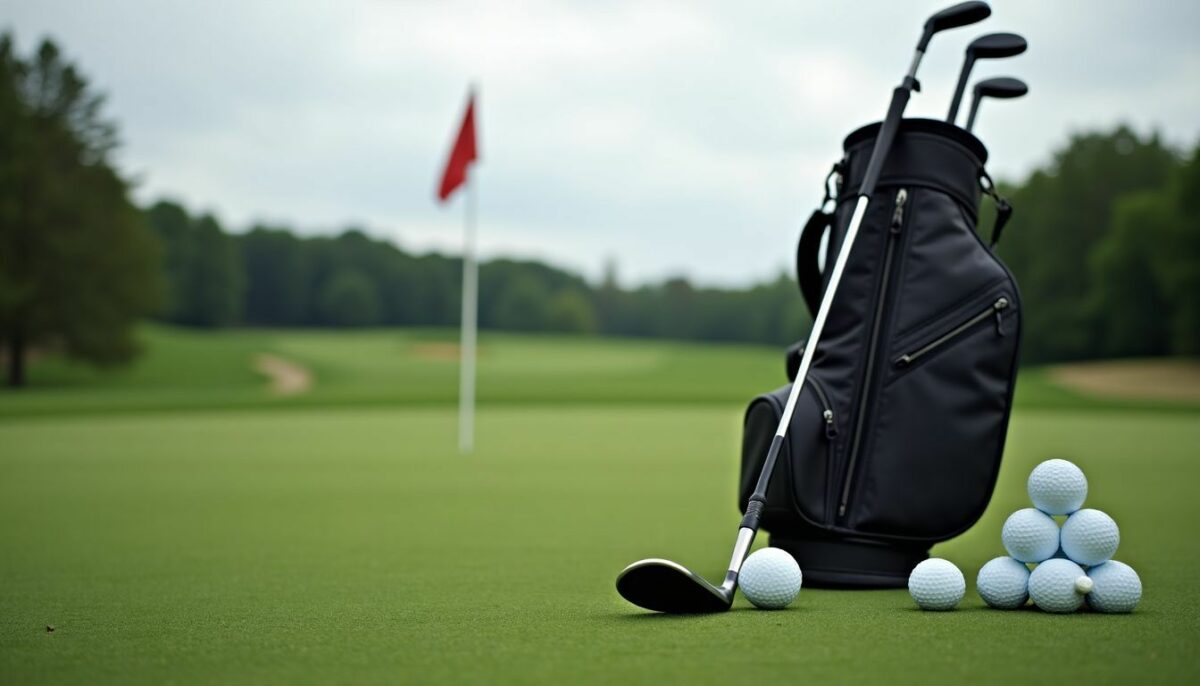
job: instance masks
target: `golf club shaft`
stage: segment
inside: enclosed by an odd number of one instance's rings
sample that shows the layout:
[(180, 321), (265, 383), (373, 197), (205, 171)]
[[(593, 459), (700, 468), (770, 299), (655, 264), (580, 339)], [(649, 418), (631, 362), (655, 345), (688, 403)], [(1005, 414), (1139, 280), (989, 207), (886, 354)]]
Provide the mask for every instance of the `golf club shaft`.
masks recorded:
[(960, 105), (965, 92), (965, 88), (974, 63), (972, 55), (968, 53), (964, 60), (959, 76), (946, 120), (949, 123), (953, 124), (956, 120)]
[(977, 114), (979, 104), (981, 99), (982, 99), (977, 92), (973, 97), (965, 127), (966, 131), (971, 132), (973, 129)]
[(850, 254), (863, 220), (887, 155), (896, 134), (911, 92), (916, 87), (915, 74), (924, 52), (918, 48), (902, 85), (895, 89), (887, 114), (881, 125), (848, 228), (808, 338), (800, 364), (753, 493), (750, 497), (739, 531), (724, 586), (735, 584), (740, 567), (754, 539), (765, 503), (766, 493), (778, 456), (815, 353)]

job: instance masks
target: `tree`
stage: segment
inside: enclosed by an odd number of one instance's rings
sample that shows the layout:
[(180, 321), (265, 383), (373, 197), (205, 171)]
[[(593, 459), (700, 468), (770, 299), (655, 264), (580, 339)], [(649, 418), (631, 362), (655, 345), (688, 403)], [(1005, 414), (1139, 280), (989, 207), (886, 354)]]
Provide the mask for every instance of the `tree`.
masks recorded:
[(345, 269), (332, 275), (323, 286), (317, 299), (317, 310), (322, 322), (336, 326), (357, 327), (378, 324), (381, 310), (379, 295), (371, 281), (363, 273), (350, 269)]
[(9, 386), (19, 387), (25, 384), (25, 360), (31, 346), (56, 349), (73, 358), (101, 366), (129, 362), (138, 351), (133, 334), (134, 324), (160, 306), (163, 291), (159, 246), (129, 199), (129, 186), (108, 161), (116, 145), (116, 126), (101, 116), (104, 97), (93, 92), (83, 75), (63, 58), (56, 46), (46, 39), (28, 60), (16, 55), (11, 34), (0, 35), (0, 337), (6, 350)]
[(1121, 196), (1114, 205), (1113, 229), (1096, 251), (1092, 264), (1094, 277), (1098, 285), (1095, 308), (1104, 314), (1103, 342), (1109, 355), (1200, 354), (1200, 232), (1196, 213), (1200, 188), (1200, 146), (1186, 164), (1178, 168), (1165, 188)]
[(149, 222), (165, 247), (166, 256), (165, 263), (169, 297), (165, 315), (166, 321), (190, 326), (223, 327), (240, 323), (244, 304), (245, 272), (239, 247), (235, 239), (224, 231), (215, 218), (210, 215), (192, 219), (178, 203), (160, 200), (147, 214)]
[(1009, 195), (1017, 211), (998, 248), (1016, 277), (1026, 304), (1022, 356), (1027, 363), (1093, 357), (1103, 355), (1102, 334), (1108, 327), (1103, 318), (1118, 315), (1096, 309), (1095, 293), (1106, 277), (1089, 268), (1093, 253), (1111, 231), (1114, 203), (1123, 194), (1162, 188), (1179, 163), (1178, 156), (1155, 135), (1141, 137), (1123, 125), (1109, 133), (1076, 134), (1047, 167), (1036, 171)]
[(581, 291), (573, 289), (564, 289), (552, 297), (546, 307), (546, 330), (563, 332), (584, 333), (594, 333), (596, 329), (596, 317), (591, 302)]

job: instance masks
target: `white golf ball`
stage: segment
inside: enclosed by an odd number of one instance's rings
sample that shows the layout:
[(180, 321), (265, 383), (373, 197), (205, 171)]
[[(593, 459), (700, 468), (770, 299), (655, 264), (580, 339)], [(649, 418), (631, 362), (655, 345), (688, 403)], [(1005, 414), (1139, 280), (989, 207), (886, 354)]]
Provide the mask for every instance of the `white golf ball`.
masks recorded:
[(1085, 475), (1076, 465), (1066, 460), (1053, 459), (1043, 462), (1035, 467), (1027, 480), (1027, 491), (1034, 505), (1040, 510), (1051, 515), (1064, 515), (1073, 513), (1081, 507), (1087, 495), (1088, 485)]
[(1088, 605), (1094, 610), (1105, 613), (1125, 613), (1132, 612), (1140, 600), (1142, 593), (1142, 586), (1139, 576), (1133, 568), (1119, 561), (1110, 560), (1090, 569), (1087, 573), (1093, 582), (1093, 587), (1087, 598)]
[(1054, 613), (1069, 613), (1078, 610), (1083, 602), (1084, 596), (1093, 589), (1094, 583), (1077, 564), (1069, 560), (1059, 559), (1050, 559), (1036, 566), (1029, 578), (1029, 596), (1040, 609)]
[(1032, 508), (1025, 508), (1010, 515), (1003, 525), (1001, 536), (1003, 545), (1011, 557), (1020, 562), (1041, 562), (1052, 557), (1059, 548), (1059, 526), (1050, 516), (1039, 510)]
[(743, 594), (752, 604), (761, 609), (783, 609), (793, 602), (801, 590), (802, 582), (802, 572), (793, 557), (783, 549), (767, 547), (759, 550), (747, 557), (743, 564), (738, 577), (738, 584)]
[(1101, 511), (1093, 509), (1081, 509), (1070, 516), (1062, 527), (1061, 536), (1062, 549), (1068, 558), (1081, 565), (1097, 565), (1110, 559), (1115, 553), (1118, 547), (1120, 538), (1118, 525), (1110, 516)]
[(1030, 572), (1024, 564), (1010, 557), (997, 557), (987, 563), (981, 568), (977, 577), (977, 591), (982, 599), (991, 607), (999, 609), (1015, 609), (1024, 605), (1028, 599), (1028, 583)]
[(944, 559), (932, 558), (919, 563), (911, 572), (908, 582), (908, 587), (910, 594), (919, 607), (924, 610), (943, 611), (954, 609), (965, 595), (965, 580), (960, 570), (952, 563)]

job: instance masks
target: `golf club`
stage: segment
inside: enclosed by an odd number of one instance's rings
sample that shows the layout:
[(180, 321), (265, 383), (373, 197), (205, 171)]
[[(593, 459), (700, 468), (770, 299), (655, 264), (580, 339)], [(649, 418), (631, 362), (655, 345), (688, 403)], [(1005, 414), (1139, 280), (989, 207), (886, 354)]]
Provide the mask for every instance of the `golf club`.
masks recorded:
[(1024, 96), (1028, 91), (1027, 85), (1019, 79), (1008, 77), (996, 77), (977, 82), (974, 87), (972, 101), (965, 129), (969, 132), (973, 129), (980, 100), (984, 97), (989, 97), (1001, 99), (1010, 99)]
[(968, 1), (947, 8), (928, 18), (911, 63), (901, 85), (894, 89), (887, 113), (880, 127), (843, 243), (833, 267), (828, 285), (813, 323), (799, 368), (791, 387), (788, 398), (739, 528), (726, 576), (718, 588), (684, 566), (668, 560), (654, 558), (637, 561), (626, 567), (617, 577), (616, 589), (628, 601), (646, 609), (667, 613), (701, 613), (723, 611), (731, 607), (741, 566), (754, 540), (765, 504), (767, 490), (777, 457), (789, 425), (850, 253), (912, 91), (919, 88), (915, 74), (931, 39), (938, 32), (979, 22), (991, 15), (990, 7), (983, 1)]
[(964, 61), (958, 79), (946, 121), (951, 124), (955, 123), (968, 78), (976, 60), (1003, 58), (1019, 55), (1027, 49), (1027, 42), (1022, 36), (1012, 33), (992, 33), (981, 36), (970, 43), (965, 52)]

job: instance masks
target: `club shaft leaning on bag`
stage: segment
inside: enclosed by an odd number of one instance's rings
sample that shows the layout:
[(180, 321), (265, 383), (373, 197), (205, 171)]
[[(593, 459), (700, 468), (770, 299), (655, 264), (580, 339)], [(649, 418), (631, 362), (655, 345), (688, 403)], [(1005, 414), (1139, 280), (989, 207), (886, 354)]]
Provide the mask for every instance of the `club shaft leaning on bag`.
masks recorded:
[(796, 375), (753, 493), (750, 497), (743, 517), (724, 585), (731, 587), (735, 584), (740, 567), (753, 541), (765, 503), (766, 493), (777, 458), (791, 421), (798, 398), (802, 390), (849, 256), (870, 201), (912, 90), (916, 87), (915, 74), (924, 52), (918, 49), (902, 85), (895, 89), (887, 114), (880, 128), (850, 222), (807, 341), (798, 371)]

